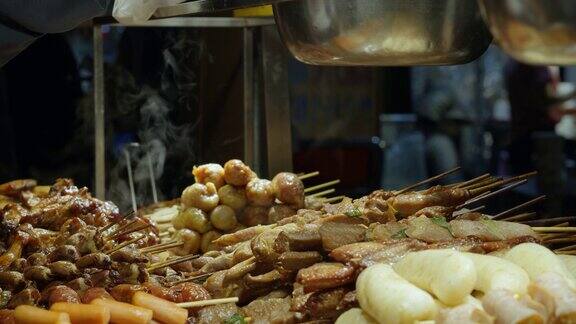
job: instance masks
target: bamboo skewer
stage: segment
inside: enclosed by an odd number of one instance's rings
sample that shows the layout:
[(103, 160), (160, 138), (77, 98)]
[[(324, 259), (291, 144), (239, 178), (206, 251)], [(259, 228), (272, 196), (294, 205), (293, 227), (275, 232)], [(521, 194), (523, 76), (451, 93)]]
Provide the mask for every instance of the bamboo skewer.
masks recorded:
[(330, 181), (325, 183), (310, 187), (305, 189), (304, 192), (307, 193), (321, 189), (335, 185), (341, 182), (340, 181), (339, 179), (336, 180)]
[[(488, 191), (482, 191), (487, 187), (475, 189), (470, 191), (471, 197), (478, 193), (478, 197), (473, 198), (462, 204), (456, 207), (456, 209), (460, 209), (483, 200), (487, 199), (504, 192), (512, 189), (527, 182), (527, 180), (523, 180), (519, 181), (500, 189), (493, 192), (485, 193)], [(493, 184), (488, 186), (491, 189), (498, 187)]]
[(553, 224), (558, 222), (560, 223), (567, 222), (576, 221), (576, 217), (572, 216), (570, 217), (561, 217), (544, 219), (532, 220), (527, 221), (523, 222), (523, 223), (527, 225), (536, 226), (548, 224)]
[(173, 248), (183, 246), (185, 242), (168, 242), (170, 243), (160, 244), (153, 246), (140, 249), (140, 252), (145, 253), (155, 253)]
[(319, 175), (320, 173), (319, 171), (315, 171), (310, 173), (300, 175), (298, 176), (299, 180), (303, 180), (314, 177)]
[(120, 233), (118, 233), (111, 237), (112, 238), (116, 238), (123, 235), (127, 235), (131, 233), (146, 229), (147, 228), (151, 226), (150, 222), (145, 224), (143, 224), (132, 229), (129, 229)]
[(142, 239), (146, 237), (144, 236), (146, 235), (142, 234), (137, 237), (133, 239), (122, 243), (103, 253), (105, 253), (109, 255), (129, 245), (141, 240)]
[(457, 167), (455, 168), (447, 171), (440, 174), (427, 179), (421, 181), (409, 186), (402, 189), (396, 192), (395, 191), (395, 195), (399, 195), (425, 184), (435, 181), (455, 172), (459, 171), (462, 167)]
[(335, 192), (335, 189), (329, 189), (324, 191), (323, 191), (306, 196), (307, 197), (320, 197), (325, 196), (331, 193)]
[(555, 252), (562, 251), (571, 251), (576, 250), (576, 244), (572, 244), (574, 245), (565, 246), (567, 247), (559, 248), (554, 250)]
[(210, 276), (216, 272), (212, 272), (188, 278), (187, 278), (173, 282), (172, 285), (176, 285), (182, 283), (194, 281), (206, 278)]
[(449, 185), (449, 187), (458, 188), (465, 187), (469, 185), (473, 184), (486, 179), (487, 178), (491, 177), (492, 176), (488, 173), (487, 173), (478, 177), (471, 179), (470, 180), (454, 184), (455, 185)]
[(537, 232), (546, 233), (576, 233), (576, 227), (532, 227), (533, 230)]
[(501, 219), (518, 211), (531, 206), (540, 202), (546, 199), (546, 198), (545, 194), (534, 199), (528, 201), (519, 205), (502, 212), (494, 216), (493, 219)]
[(491, 178), (473, 184), (468, 186), (460, 187), (466, 189), (471, 190), (483, 187), (504, 180), (501, 178)]
[[(528, 213), (524, 213), (515, 215), (508, 218), (500, 219), (498, 220), (512, 222), (517, 222), (532, 218), (538, 215), (536, 214), (538, 213), (532, 212)], [(495, 218), (492, 219), (496, 220)]]
[(121, 226), (116, 229), (111, 233), (107, 235), (106, 235), (105, 239), (108, 239), (114, 237), (117, 233), (126, 229), (127, 228), (128, 228), (140, 220), (136, 219), (135, 219)]
[(181, 257), (174, 259), (156, 263), (149, 266), (147, 268), (148, 271), (151, 271), (165, 267), (170, 266), (197, 258), (201, 255), (195, 254), (194, 255), (190, 255)]
[(236, 303), (240, 300), (239, 299), (238, 297), (232, 297), (228, 298), (212, 299), (208, 300), (196, 301), (191, 302), (179, 303), (176, 305), (182, 308), (191, 308), (208, 306), (215, 305), (230, 303)]
[(344, 196), (337, 196), (333, 197), (327, 198), (322, 202), (326, 203), (330, 203), (335, 202), (341, 200), (342, 200), (346, 197)]
[(572, 237), (565, 237), (546, 239), (545, 238), (544, 243), (549, 244), (571, 243), (572, 243), (576, 242), (576, 237), (574, 236), (570, 236)]
[(162, 238), (167, 237), (171, 235), (169, 231), (164, 231), (166, 232), (161, 232), (159, 233), (159, 237)]
[(477, 212), (486, 208), (485, 207), (484, 205), (471, 209), (465, 210), (459, 210), (455, 212), (454, 212), (452, 216), (455, 217), (469, 213), (472, 213)]

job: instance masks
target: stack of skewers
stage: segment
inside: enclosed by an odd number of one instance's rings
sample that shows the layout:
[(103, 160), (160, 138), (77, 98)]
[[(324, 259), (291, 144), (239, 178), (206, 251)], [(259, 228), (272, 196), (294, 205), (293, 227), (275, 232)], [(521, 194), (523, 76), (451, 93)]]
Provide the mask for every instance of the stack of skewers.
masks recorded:
[[(504, 180), (487, 175), (461, 183), (418, 191), (410, 191), (446, 175), (442, 174), (399, 191), (378, 191), (356, 200), (346, 198), (337, 204), (327, 203), (316, 209), (298, 209), (294, 215), (279, 217), (269, 224), (234, 228), (209, 241), (210, 248), (203, 254), (188, 253), (184, 247), (191, 242), (182, 235), (162, 235), (155, 222), (139, 216), (122, 217), (113, 205), (93, 199), (85, 189), (79, 189), (63, 179), (47, 190), (31, 181), (22, 181), (0, 186), (0, 197), (4, 251), (0, 259), (0, 287), (7, 310), (1, 312), (2, 321), (53, 323), (65, 322), (66, 315), (75, 323), (84, 323), (78, 312), (101, 322), (135, 322), (148, 323), (151, 315), (157, 322), (182, 323), (187, 320), (199, 323), (235, 322), (282, 323), (317, 321), (349, 323), (351, 318), (357, 321), (387, 323), (411, 323), (415, 320), (434, 320), (439, 323), (487, 322), (516, 323), (524, 321), (570, 323), (576, 313), (570, 302), (574, 296), (571, 284), (574, 277), (574, 228), (565, 225), (566, 218), (537, 223), (520, 211), (532, 202), (502, 213), (495, 218), (481, 213), (483, 203), (525, 182), (532, 173)], [(497, 305), (511, 305), (530, 316), (512, 318)], [(503, 263), (503, 276), (487, 271)], [(25, 305), (43, 306), (54, 310), (48, 313)], [(546, 287), (568, 287), (559, 294)], [(136, 314), (129, 321), (118, 318), (123, 314)], [(186, 209), (197, 208), (210, 215), (207, 211), (182, 201)], [(275, 197), (273, 204), (291, 204)], [(511, 263), (522, 270), (509, 272)], [(467, 266), (468, 272), (452, 271)], [(100, 307), (82, 308), (82, 303)], [(541, 244), (554, 248), (556, 254)], [(540, 259), (542, 263), (528, 262)]]

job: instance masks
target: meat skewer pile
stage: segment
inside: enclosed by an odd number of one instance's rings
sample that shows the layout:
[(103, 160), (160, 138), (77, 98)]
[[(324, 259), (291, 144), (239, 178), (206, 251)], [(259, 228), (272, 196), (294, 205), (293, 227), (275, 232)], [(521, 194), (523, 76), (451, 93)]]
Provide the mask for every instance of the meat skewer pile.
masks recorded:
[[(359, 305), (355, 285), (359, 274), (376, 264), (393, 264), (411, 252), (446, 249), (478, 253), (499, 253), (525, 242), (542, 242), (543, 236), (527, 225), (492, 220), (482, 213), (458, 210), (463, 205), (481, 201), (503, 186), (517, 185), (526, 179), (527, 175), (504, 180), (487, 176), (458, 184), (413, 192), (376, 191), (370, 195), (356, 200), (346, 199), (335, 205), (325, 204), (317, 210), (299, 209), (296, 214), (280, 217), (273, 224), (252, 226), (207, 239), (209, 247), (203, 255), (193, 254), (200, 249), (181, 229), (163, 243), (154, 223), (137, 215), (125, 220), (113, 205), (91, 198), (87, 190), (75, 188), (69, 181), (61, 180), (49, 189), (36, 187), (34, 183), (2, 186), (1, 230), (7, 233), (3, 243), (6, 250), (0, 258), (0, 286), (3, 290), (4, 307), (12, 308), (22, 305), (50, 306), (58, 302), (89, 302), (97, 296), (108, 294), (117, 301), (135, 304), (137, 292), (147, 293), (192, 309), (190, 320), (200, 323), (220, 322), (247, 317), (256, 322), (300, 322), (310, 320), (334, 321), (340, 314)], [(546, 234), (559, 228), (536, 228)], [(200, 280), (204, 281), (203, 285), (194, 284)]]

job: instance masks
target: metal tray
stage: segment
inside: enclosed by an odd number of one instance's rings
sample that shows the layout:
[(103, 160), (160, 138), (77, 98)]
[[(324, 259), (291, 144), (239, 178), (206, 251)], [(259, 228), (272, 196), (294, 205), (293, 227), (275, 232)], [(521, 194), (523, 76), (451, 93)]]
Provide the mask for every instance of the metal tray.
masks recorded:
[(494, 37), (502, 49), (515, 58), (526, 63), (537, 64), (564, 65), (576, 64), (576, 0), (479, 0), (481, 11)]
[(274, 4), (275, 19), (284, 42), (295, 57), (304, 63), (320, 65), (361, 65), (370, 66), (379, 65), (390, 66), (413, 65), (444, 65), (465, 63), (474, 60), (482, 54), (490, 44), (492, 38), (481, 17), (476, 0), (297, 0)]

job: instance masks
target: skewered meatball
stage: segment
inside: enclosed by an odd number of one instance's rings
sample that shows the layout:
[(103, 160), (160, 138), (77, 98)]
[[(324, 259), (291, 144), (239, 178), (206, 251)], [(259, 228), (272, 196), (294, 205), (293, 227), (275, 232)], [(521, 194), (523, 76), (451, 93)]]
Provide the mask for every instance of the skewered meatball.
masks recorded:
[(184, 190), (181, 196), (181, 201), (185, 207), (195, 207), (203, 210), (208, 212), (217, 206), (219, 202), (219, 198), (215, 184), (209, 183), (205, 184), (195, 183)]
[(235, 228), (238, 222), (237, 223), (236, 215), (235, 211), (231, 208), (225, 205), (220, 205), (213, 210), (210, 215), (210, 220), (213, 226), (218, 229), (225, 231), (229, 231)]
[(239, 186), (244, 186), (251, 180), (256, 178), (256, 174), (245, 164), (241, 160), (235, 159), (227, 161), (224, 167), (224, 176), (227, 183), (232, 185)]
[(28, 280), (30, 280), (38, 282), (47, 282), (51, 280), (51, 275), (52, 275), (51, 271), (48, 267), (44, 266), (31, 266), (26, 269), (24, 273), (24, 277)]
[(268, 180), (264, 179), (253, 179), (247, 184), (246, 189), (246, 196), (250, 204), (256, 206), (260, 206), (267, 207), (272, 205), (275, 199), (275, 195), (272, 186), (272, 182)]
[(94, 268), (103, 269), (107, 268), (111, 265), (112, 261), (110, 257), (106, 254), (101, 252), (96, 252), (98, 253), (94, 253), (88, 254), (83, 256), (77, 260), (76, 265), (80, 268)]
[(291, 205), (298, 209), (304, 208), (305, 204), (305, 199), (304, 186), (301, 180), (295, 174), (286, 172), (282, 172), (275, 176), (272, 181), (272, 187), (277, 199), (286, 204)]
[(238, 220), (243, 224), (247, 226), (254, 226), (262, 224), (266, 224), (268, 220), (268, 214), (269, 208), (265, 207), (253, 206), (247, 206), (243, 211)]
[(213, 183), (217, 189), (225, 185), (224, 173), (224, 169), (221, 165), (214, 163), (206, 164), (197, 167), (195, 166), (192, 171), (196, 183), (206, 184), (209, 183)]
[(27, 262), (29, 266), (32, 266), (43, 265), (47, 263), (48, 258), (47, 258), (46, 254), (39, 252), (35, 253), (34, 253), (29, 256), (28, 255)]
[(191, 229), (196, 231), (200, 233), (204, 233), (208, 231), (212, 228), (209, 218), (205, 212), (197, 208), (188, 208), (180, 212), (177, 216), (172, 219), (172, 223), (177, 230), (185, 228)]
[(285, 218), (295, 215), (297, 211), (291, 207), (286, 205), (279, 204), (274, 206), (270, 208), (268, 215), (268, 222), (269, 224), (273, 224)]
[(199, 251), (201, 243), (201, 236), (198, 232), (188, 229), (182, 229), (175, 233), (173, 238), (177, 241), (181, 241), (185, 244), (179, 247), (171, 249), (174, 254), (182, 256), (196, 253)]
[(237, 188), (231, 185), (225, 185), (218, 190), (218, 194), (220, 199), (220, 202), (224, 205), (228, 206), (237, 211), (241, 210), (246, 206), (247, 202), (245, 191), (243, 188)]
[(26, 287), (26, 282), (22, 273), (15, 271), (5, 271), (0, 273), (0, 288), (11, 291), (18, 291)]
[(48, 262), (61, 261), (68, 261), (75, 262), (80, 256), (80, 255), (75, 246), (69, 245), (63, 245), (58, 247), (48, 255)]
[(201, 241), (201, 249), (203, 253), (217, 249), (216, 248), (216, 247), (213, 243), (213, 241), (220, 237), (221, 235), (222, 234), (216, 231), (211, 231), (204, 234)]
[(58, 261), (52, 263), (48, 265), (48, 267), (53, 275), (57, 277), (66, 278), (68, 278), (74, 276), (78, 274), (78, 270), (75, 264), (68, 261)]

